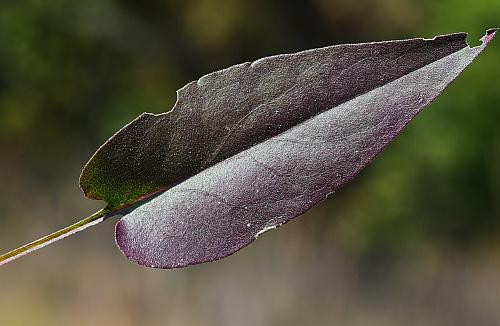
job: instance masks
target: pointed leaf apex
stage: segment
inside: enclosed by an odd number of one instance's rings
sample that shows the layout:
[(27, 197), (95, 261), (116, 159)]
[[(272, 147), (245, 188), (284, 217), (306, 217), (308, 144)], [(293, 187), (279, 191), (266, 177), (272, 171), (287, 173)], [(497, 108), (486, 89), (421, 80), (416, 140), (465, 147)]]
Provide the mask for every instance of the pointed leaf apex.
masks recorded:
[(498, 30), (498, 28), (492, 28), (488, 30), (487, 29), (485, 36), (480, 40), (483, 42), (483, 46), (485, 46), (495, 37), (496, 33)]

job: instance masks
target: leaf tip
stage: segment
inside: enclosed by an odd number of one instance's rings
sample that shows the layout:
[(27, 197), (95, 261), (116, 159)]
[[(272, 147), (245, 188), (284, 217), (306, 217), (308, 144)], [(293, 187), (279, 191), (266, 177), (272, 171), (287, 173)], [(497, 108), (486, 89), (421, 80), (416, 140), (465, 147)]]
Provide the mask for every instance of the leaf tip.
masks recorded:
[(483, 46), (485, 46), (495, 37), (496, 33), (497, 32), (499, 28), (492, 28), (487, 30), (485, 36), (480, 40), (483, 42)]

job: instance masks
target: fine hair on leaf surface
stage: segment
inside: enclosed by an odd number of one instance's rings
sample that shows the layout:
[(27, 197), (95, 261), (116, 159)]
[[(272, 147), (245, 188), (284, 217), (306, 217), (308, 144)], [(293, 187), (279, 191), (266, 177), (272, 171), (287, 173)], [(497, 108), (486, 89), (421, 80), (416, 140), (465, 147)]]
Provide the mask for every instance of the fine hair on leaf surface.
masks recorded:
[(157, 115), (144, 113), (119, 131), (100, 147), (85, 166), (80, 177), (80, 185), (86, 197), (107, 202), (106, 208), (67, 228), (0, 256), (1, 265), (117, 214), (122, 215), (115, 228), (116, 243), (125, 256), (141, 265), (160, 268), (174, 268), (221, 259), (248, 245), (263, 233), (279, 226), (302, 214), (350, 181), (386, 147), (420, 111), (435, 99), (486, 47), (494, 37), (497, 29), (490, 29), (483, 38), (481, 45), (470, 48), (466, 42), (467, 33), (450, 34), (427, 39), (418, 39), (340, 45), (263, 58), (253, 62), (236, 65), (204, 76), (177, 91), (177, 101), (171, 111)]

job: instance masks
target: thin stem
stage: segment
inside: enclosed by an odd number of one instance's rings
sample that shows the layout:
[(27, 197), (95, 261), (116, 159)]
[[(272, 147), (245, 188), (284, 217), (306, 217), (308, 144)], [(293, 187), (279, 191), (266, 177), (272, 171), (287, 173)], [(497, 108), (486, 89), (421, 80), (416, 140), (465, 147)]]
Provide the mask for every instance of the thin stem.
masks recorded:
[(97, 224), (103, 221), (106, 215), (109, 212), (105, 209), (99, 211), (84, 219), (58, 231), (25, 245), (11, 251), (0, 256), (0, 266), (8, 263), (14, 260), (31, 252), (35, 251), (52, 243), (68, 236), (76, 233), (85, 229), (89, 227)]

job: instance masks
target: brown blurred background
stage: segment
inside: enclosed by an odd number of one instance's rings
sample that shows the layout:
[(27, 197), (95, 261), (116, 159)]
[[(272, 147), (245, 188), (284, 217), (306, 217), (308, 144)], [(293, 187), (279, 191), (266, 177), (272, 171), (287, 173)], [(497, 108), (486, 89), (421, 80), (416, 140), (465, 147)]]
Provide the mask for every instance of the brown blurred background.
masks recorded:
[[(122, 256), (113, 242), (114, 219), (0, 268), (0, 325), (432, 325), (500, 325), (500, 317), (500, 93), (497, 82), (500, 77), (500, 39), (496, 40), (460, 78), (408, 128), (384, 153), (351, 184), (300, 218), (259, 238), (254, 244), (219, 262), (175, 270), (157, 270), (140, 267)], [(6, 251), (88, 216), (104, 204), (84, 199), (77, 183), (80, 170), (95, 149), (118, 129), (144, 111), (162, 112), (170, 109), (175, 101), (175, 90), (206, 73), (260, 57), (335, 44), (418, 37), (462, 31), (470, 32), (469, 43), (476, 46), (487, 28), (500, 25), (499, 0), (433, 0), (303, 1), (269, 0), (235, 1), (211, 0), (170, 1), (88, 0), (84, 1), (2, 0), (0, 4), (0, 177), (2, 192), (0, 199), (0, 251)]]

